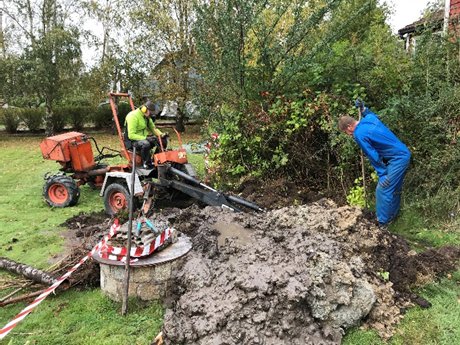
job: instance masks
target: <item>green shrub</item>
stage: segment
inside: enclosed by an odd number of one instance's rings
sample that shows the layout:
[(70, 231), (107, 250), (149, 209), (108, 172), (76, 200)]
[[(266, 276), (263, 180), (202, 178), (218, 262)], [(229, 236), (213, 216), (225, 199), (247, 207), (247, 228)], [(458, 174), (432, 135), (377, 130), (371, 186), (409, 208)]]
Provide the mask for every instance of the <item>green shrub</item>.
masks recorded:
[(458, 190), (460, 171), (460, 149), (458, 143), (460, 132), (459, 112), (460, 92), (460, 87), (455, 87), (447, 84), (435, 95), (407, 96), (393, 99), (384, 116), (386, 122), (394, 126), (394, 131), (408, 146), (412, 153), (412, 161), (406, 177), (405, 190), (409, 201), (415, 205), (418, 205), (425, 215), (445, 217), (453, 210), (457, 209), (460, 202)]
[(23, 108), (19, 114), (20, 118), (20, 120), (24, 122), (30, 132), (38, 132), (40, 129), (43, 123), (44, 115), (45, 114), (43, 109), (41, 108)]
[(96, 129), (106, 129), (111, 127), (112, 125), (112, 118), (113, 118), (111, 109), (109, 104), (103, 104), (105, 105), (100, 105), (96, 110), (94, 114), (94, 116), (92, 120)]
[(2, 109), (0, 115), (0, 119), (1, 123), (5, 126), (6, 131), (9, 133), (16, 133), (19, 125), (20, 123), (20, 109), (18, 108), (8, 108), (6, 109)]
[(362, 182), (363, 178), (359, 177), (360, 178), (355, 179), (353, 188), (350, 189), (348, 193), (346, 198), (349, 205), (354, 206), (366, 207), (366, 202), (365, 198), (364, 189)]
[[(95, 125), (96, 129), (103, 129), (114, 128), (113, 116), (110, 104), (101, 104), (97, 109), (93, 120)], [(125, 102), (120, 102), (118, 105), (118, 117), (121, 127), (123, 128), (126, 115), (132, 110), (129, 104)]]
[(90, 117), (94, 112), (94, 108), (87, 106), (67, 106), (59, 108), (59, 112), (65, 114), (69, 125), (74, 129), (78, 131), (82, 129), (87, 122)]
[(68, 122), (68, 118), (67, 113), (64, 108), (57, 108), (53, 110), (53, 113), (50, 119), (51, 125), (52, 128), (54, 133), (62, 132), (67, 124)]
[[(306, 91), (301, 94), (290, 96), (279, 96), (266, 106), (266, 110), (251, 106), (244, 112), (233, 111), (222, 107), (219, 122), (213, 129), (219, 133), (219, 148), (213, 152), (211, 157), (225, 174), (222, 174), (236, 179), (248, 174), (257, 177), (270, 179), (274, 176), (285, 176), (292, 180), (317, 190), (339, 191), (351, 188), (356, 177), (360, 175), (359, 162), (358, 147), (350, 143), (349, 138), (338, 135), (336, 120), (339, 115), (353, 111), (350, 100), (329, 94)], [(345, 192), (341, 197), (345, 199)]]

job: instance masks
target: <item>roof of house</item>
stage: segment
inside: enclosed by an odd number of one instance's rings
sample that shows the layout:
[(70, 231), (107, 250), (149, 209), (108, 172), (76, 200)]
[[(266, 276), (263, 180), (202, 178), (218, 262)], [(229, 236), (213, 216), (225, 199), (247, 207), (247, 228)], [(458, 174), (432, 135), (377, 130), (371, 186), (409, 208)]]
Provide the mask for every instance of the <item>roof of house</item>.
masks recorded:
[(424, 29), (430, 28), (433, 30), (438, 30), (442, 28), (444, 17), (444, 10), (440, 9), (431, 13), (412, 23), (398, 30), (398, 34), (402, 37), (405, 33), (411, 33), (426, 30)]

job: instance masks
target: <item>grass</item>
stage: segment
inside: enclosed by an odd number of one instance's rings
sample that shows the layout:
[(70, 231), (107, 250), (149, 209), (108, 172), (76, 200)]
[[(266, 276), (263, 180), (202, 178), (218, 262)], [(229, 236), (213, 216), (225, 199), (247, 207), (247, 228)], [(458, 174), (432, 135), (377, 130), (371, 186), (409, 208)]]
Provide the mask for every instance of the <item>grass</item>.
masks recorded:
[(425, 219), (417, 209), (406, 206), (403, 211), (402, 214), (391, 228), (393, 232), (403, 235), (407, 239), (408, 239), (415, 249), (423, 249), (426, 247), (438, 247), (451, 244), (456, 245), (460, 245), (460, 220), (451, 219), (442, 221), (434, 221)]
[[(1, 135), (0, 140), (0, 255), (19, 262), (44, 270), (50, 267), (53, 258), (63, 251), (64, 240), (60, 233), (65, 230), (61, 225), (65, 220), (82, 212), (89, 213), (103, 210), (103, 202), (98, 190), (93, 190), (88, 186), (82, 186), (80, 199), (76, 206), (62, 209), (48, 207), (42, 196), (44, 181), (43, 177), (46, 172), (57, 172), (59, 167), (56, 162), (43, 160), (39, 146), (43, 137), (29, 136), (11, 136)], [(119, 315), (121, 304), (111, 301), (98, 290), (78, 291), (74, 290), (48, 297), (24, 320), (5, 339), (6, 344), (108, 344), (112, 345), (139, 344), (150, 344), (161, 328), (164, 310), (160, 304), (154, 303), (144, 305), (131, 301), (126, 318)], [(18, 303), (0, 309), (0, 328), (5, 325), (28, 304)], [(103, 133), (88, 133), (96, 139), (100, 148), (104, 146), (119, 149), (118, 137)], [(189, 159), (199, 173), (203, 174), (203, 160), (201, 155), (189, 155)], [(199, 142), (199, 133), (193, 132), (184, 136), (183, 141)], [(14, 278), (8, 273), (0, 272), (0, 283)], [(3, 289), (0, 293), (0, 298), (7, 295), (12, 289)], [(172, 134), (172, 147), (176, 146), (177, 142)], [(112, 163), (121, 159), (113, 158)]]
[[(39, 147), (41, 137), (4, 136), (0, 137), (0, 255), (43, 269), (48, 269), (54, 256), (62, 252), (64, 240), (59, 233), (64, 230), (60, 225), (67, 219), (82, 212), (101, 211), (104, 205), (98, 192), (86, 186), (81, 186), (81, 198), (75, 207), (60, 209), (49, 208), (42, 199), (43, 176), (47, 171), (55, 172), (59, 168), (55, 162), (43, 160)], [(121, 305), (108, 299), (99, 289), (81, 291), (73, 290), (50, 296), (37, 307), (34, 312), (19, 324), (6, 339), (4, 344), (66, 344), (70, 345), (91, 344), (150, 344), (160, 329), (163, 316), (163, 307), (155, 302), (146, 305), (130, 300), (128, 316), (119, 316)], [(410, 309), (397, 329), (397, 333), (387, 344), (407, 345), (432, 344), (448, 345), (460, 343), (460, 271), (456, 271), (450, 279), (446, 278), (425, 287), (418, 292), (433, 304), (432, 308), (423, 310), (418, 308)], [(408, 238), (416, 249), (422, 250), (427, 246), (438, 246), (446, 244), (460, 244), (459, 226), (451, 222), (434, 225), (424, 221), (420, 214), (406, 206), (397, 222), (390, 229)], [(354, 329), (347, 332), (343, 342), (347, 345), (374, 345), (385, 344), (375, 332)], [(0, 309), (0, 327), (2, 327), (28, 304), (18, 303)], [(109, 134), (93, 133), (100, 147), (118, 148), (118, 137)], [(189, 155), (190, 161), (198, 172), (204, 171), (202, 155)], [(200, 142), (199, 134), (195, 131), (183, 137), (184, 142)], [(0, 273), (0, 280), (11, 279), (8, 274)], [(11, 290), (2, 290), (0, 296), (4, 296)]]
[[(129, 313), (125, 316), (121, 316), (119, 304), (102, 295), (99, 290), (83, 291), (66, 291), (57, 297), (49, 297), (30, 315), (8, 335), (9, 345), (26, 343), (35, 344), (57, 345), (68, 344), (82, 345), (103, 344), (150, 344), (159, 331), (163, 316), (162, 306), (156, 303), (143, 304), (133, 300), (129, 300), (128, 309)], [(5, 310), (15, 311), (16, 306), (7, 306)]]
[(12, 137), (5, 137), (0, 142), (0, 158), (2, 165), (0, 176), (0, 188), (2, 192), (0, 196), (0, 227), (2, 231), (0, 242), (0, 250), (3, 254), (7, 254), (9, 258), (28, 264), (32, 264), (39, 268), (45, 268), (49, 257), (61, 251), (63, 241), (59, 234), (59, 226), (68, 218), (80, 212), (90, 212), (97, 204), (97, 193), (88, 188), (82, 187), (81, 201), (77, 208), (51, 209), (43, 202), (42, 189), (44, 182), (43, 176), (48, 171), (57, 171), (57, 163), (43, 160), (39, 148), (40, 138), (30, 137), (17, 139)]

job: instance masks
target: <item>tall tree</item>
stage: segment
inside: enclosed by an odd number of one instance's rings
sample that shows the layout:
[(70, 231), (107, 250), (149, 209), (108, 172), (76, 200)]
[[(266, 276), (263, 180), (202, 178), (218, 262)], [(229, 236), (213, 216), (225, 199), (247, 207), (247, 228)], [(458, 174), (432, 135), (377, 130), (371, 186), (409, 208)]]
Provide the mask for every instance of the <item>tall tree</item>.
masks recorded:
[(6, 57), (6, 47), (5, 38), (3, 21), (4, 1), (2, 0), (0, 3), (0, 43), (1, 57), (4, 58)]
[(97, 51), (96, 61), (91, 67), (91, 71), (85, 75), (85, 87), (91, 91), (90, 97), (97, 101), (104, 97), (109, 90), (117, 91), (131, 91), (136, 97), (145, 94), (145, 73), (148, 62), (145, 56), (143, 47), (137, 45), (134, 39), (138, 29), (129, 19), (129, 15), (134, 5), (131, 0), (85, 0), (82, 5), (90, 18), (97, 22), (102, 31), (100, 35), (93, 35), (93, 47)]
[(320, 25), (327, 20), (327, 15), (343, 1), (341, 0), (319, 0), (315, 1), (299, 0), (290, 1), (282, 0), (265, 1), (261, 0), (226, 0), (205, 2), (198, 10), (196, 30), (197, 48), (202, 62), (203, 74), (214, 90), (220, 90), (218, 102), (230, 103), (234, 106), (245, 103), (240, 100), (256, 100), (261, 92), (266, 92), (279, 94), (285, 92), (292, 79), (302, 67), (302, 57), (311, 51), (317, 39), (316, 31)]
[(23, 0), (12, 0), (4, 12), (16, 25), (17, 29), (23, 33), (24, 40), (17, 42), (19, 48), (23, 48), (20, 59), (17, 60), (18, 66), (22, 73), (22, 77), (26, 76), (28, 88), (34, 91), (23, 95), (31, 99), (38, 98), (38, 102), (44, 102), (46, 107), (45, 126), (47, 134), (51, 134), (54, 130), (52, 125), (53, 107), (56, 101), (60, 99), (73, 84), (72, 81), (77, 78), (82, 67), (78, 23), (76, 23), (77, 18), (74, 14), (76, 9), (74, 2), (69, 0), (43, 0), (39, 1)]
[[(156, 1), (140, 0), (135, 2), (132, 18), (137, 25), (138, 30), (136, 43), (150, 63), (150, 72), (153, 83), (151, 88), (156, 87), (160, 97), (164, 100), (173, 100), (178, 102), (178, 112), (176, 120), (176, 126), (178, 130), (183, 131), (186, 112), (186, 103), (192, 100), (193, 94), (193, 84), (197, 77), (194, 71), (195, 50), (192, 32), (192, 26), (195, 18), (193, 1), (183, 0), (174, 0)], [(152, 69), (151, 67), (156, 60), (158, 67)]]
[(129, 24), (128, 19), (129, 8), (126, 1), (116, 0), (84, 0), (82, 5), (89, 17), (96, 21), (102, 29), (101, 36), (94, 36), (96, 49), (99, 50), (101, 63), (102, 64), (114, 54), (114, 50), (121, 48), (119, 39), (128, 29)]

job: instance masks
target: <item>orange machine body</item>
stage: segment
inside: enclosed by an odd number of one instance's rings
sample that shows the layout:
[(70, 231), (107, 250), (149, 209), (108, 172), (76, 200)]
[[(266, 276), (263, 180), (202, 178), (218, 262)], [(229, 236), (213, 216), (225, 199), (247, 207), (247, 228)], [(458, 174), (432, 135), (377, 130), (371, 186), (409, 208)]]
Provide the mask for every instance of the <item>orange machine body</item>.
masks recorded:
[(86, 135), (78, 132), (70, 132), (46, 138), (41, 142), (40, 146), (42, 153), (44, 159), (54, 160), (60, 163), (64, 166), (70, 164), (75, 172), (85, 172), (89, 171), (95, 167), (95, 163), (90, 141)]
[(171, 151), (165, 151), (155, 154), (154, 155), (154, 162), (155, 166), (156, 166), (169, 162), (173, 162), (181, 164), (184, 164), (188, 162), (187, 157), (186, 150), (182, 148), (179, 149)]

